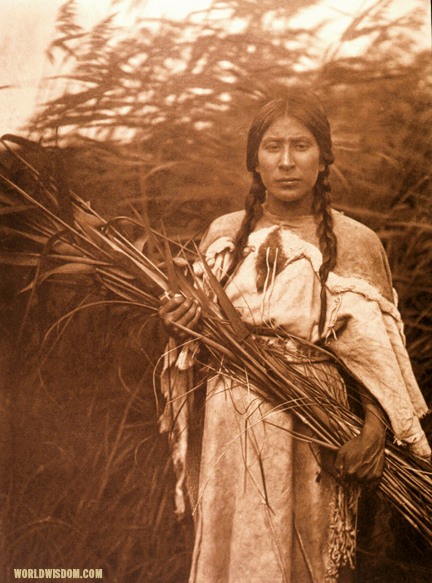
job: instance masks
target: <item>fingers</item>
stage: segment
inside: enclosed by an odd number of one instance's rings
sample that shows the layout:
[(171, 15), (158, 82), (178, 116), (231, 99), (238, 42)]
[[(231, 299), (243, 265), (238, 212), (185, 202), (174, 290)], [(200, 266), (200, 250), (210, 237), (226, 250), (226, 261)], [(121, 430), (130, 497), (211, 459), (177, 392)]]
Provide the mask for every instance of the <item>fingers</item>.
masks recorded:
[(355, 482), (368, 487), (370, 489), (376, 488), (380, 481), (384, 467), (384, 452), (375, 453), (373, 456), (368, 455), (361, 446), (361, 442), (358, 439), (354, 438), (341, 447), (337, 453), (334, 465), (334, 474), (339, 482)]
[(193, 330), (194, 323), (198, 322), (197, 321), (197, 316), (199, 316), (199, 306), (197, 302), (192, 300), (188, 299), (175, 310), (171, 314), (171, 320), (172, 325), (177, 326), (182, 326)]
[(195, 307), (195, 314), (190, 321), (187, 327), (192, 330), (195, 329), (200, 319), (202, 310), (200, 305), (197, 300), (194, 301)]
[(170, 311), (174, 309), (180, 305), (186, 298), (181, 294), (176, 294), (172, 295), (172, 292), (166, 291), (159, 298), (161, 303), (160, 310), (164, 311), (165, 313)]
[(162, 298), (162, 304), (159, 310), (159, 315), (164, 323), (168, 333), (182, 339), (187, 336), (187, 332), (181, 328), (187, 328), (192, 330), (196, 327), (201, 315), (201, 308), (198, 301), (190, 298), (186, 298), (179, 294), (171, 298), (166, 296)]
[(364, 471), (363, 468), (352, 465), (348, 462), (342, 457), (337, 465), (335, 463), (335, 475), (337, 480), (342, 483), (354, 482), (362, 484), (367, 480), (367, 472)]
[(189, 308), (191, 304), (192, 300), (188, 299), (181, 295), (177, 294), (171, 297), (171, 296), (164, 294), (161, 300), (161, 305), (159, 309), (159, 316), (163, 319), (169, 322), (174, 321), (182, 316)]

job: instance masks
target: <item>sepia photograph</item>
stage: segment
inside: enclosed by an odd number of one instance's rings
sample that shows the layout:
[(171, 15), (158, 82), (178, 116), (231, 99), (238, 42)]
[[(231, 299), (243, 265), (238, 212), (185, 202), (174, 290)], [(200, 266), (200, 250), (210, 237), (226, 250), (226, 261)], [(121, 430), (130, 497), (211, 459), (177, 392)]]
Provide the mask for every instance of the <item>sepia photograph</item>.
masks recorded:
[(11, 0), (0, 0), (0, 581), (100, 581), (104, 583), (429, 583), (432, 579), (432, 77), (431, 8), (429, 0)]

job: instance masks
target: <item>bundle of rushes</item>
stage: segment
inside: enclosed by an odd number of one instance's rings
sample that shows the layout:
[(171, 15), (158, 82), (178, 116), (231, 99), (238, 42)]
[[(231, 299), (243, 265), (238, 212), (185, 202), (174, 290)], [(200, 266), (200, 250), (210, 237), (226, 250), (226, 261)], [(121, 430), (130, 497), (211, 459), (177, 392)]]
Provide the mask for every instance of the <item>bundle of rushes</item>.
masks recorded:
[[(91, 278), (99, 291), (108, 290), (99, 300), (84, 302), (79, 309), (110, 303), (127, 305), (142, 309), (143, 314), (156, 313), (159, 307), (161, 294), (174, 292), (197, 299), (203, 308), (200, 330), (188, 333), (204, 345), (221, 370), (235, 380), (246, 383), (259, 396), (272, 403), (277, 410), (290, 410), (310, 429), (312, 434), (299, 436), (334, 451), (352, 437), (359, 434), (363, 422), (353, 411), (332, 397), (320, 375), (305, 376), (294, 362), (287, 360), (285, 350), (281, 346), (285, 339), (311, 349), (310, 344), (279, 329), (271, 332), (283, 342), (270, 343), (251, 333), (238, 314), (203, 258), (195, 252), (202, 263), (217, 301), (209, 298), (189, 263), (183, 260), (183, 268), (179, 268), (171, 253), (169, 240), (138, 221), (123, 216), (107, 222), (78, 196), (70, 191), (60, 193), (54, 181), (45, 177), (16, 150), (9, 147), (7, 142), (18, 140), (7, 135), (1, 141), (12, 156), (18, 158), (33, 182), (32, 192), (19, 186), (4, 173), (0, 172), (2, 215), (12, 216), (14, 220), (1, 227), (3, 241), (20, 239), (31, 246), (31, 251), (16, 252), (13, 248), (0, 252), (0, 262), (11, 265), (31, 266), (35, 269), (33, 280), (25, 289), (30, 295), (29, 306), (39, 285), (48, 278), (60, 285), (72, 282), (79, 283), (83, 275)], [(386, 448), (386, 465), (377, 493), (409, 522), (432, 547), (432, 467), (429, 462), (414, 455), (407, 449), (394, 444), (389, 426)], [(140, 251), (126, 234), (124, 226), (128, 222), (143, 229), (163, 260), (160, 264)], [(324, 349), (313, 346), (313, 353), (320, 351), (324, 358), (343, 368), (334, 356)], [(180, 255), (186, 256), (184, 250), (179, 246)], [(313, 358), (306, 362), (313, 367)]]

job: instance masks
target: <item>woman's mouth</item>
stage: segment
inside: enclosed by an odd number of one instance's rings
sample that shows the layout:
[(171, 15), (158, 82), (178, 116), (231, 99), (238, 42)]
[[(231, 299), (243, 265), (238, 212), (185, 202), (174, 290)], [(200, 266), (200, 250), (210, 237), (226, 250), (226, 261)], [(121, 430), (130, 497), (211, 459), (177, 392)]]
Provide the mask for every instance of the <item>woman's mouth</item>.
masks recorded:
[(301, 181), (297, 178), (287, 178), (285, 179), (280, 179), (276, 180), (277, 183), (283, 185), (294, 185)]

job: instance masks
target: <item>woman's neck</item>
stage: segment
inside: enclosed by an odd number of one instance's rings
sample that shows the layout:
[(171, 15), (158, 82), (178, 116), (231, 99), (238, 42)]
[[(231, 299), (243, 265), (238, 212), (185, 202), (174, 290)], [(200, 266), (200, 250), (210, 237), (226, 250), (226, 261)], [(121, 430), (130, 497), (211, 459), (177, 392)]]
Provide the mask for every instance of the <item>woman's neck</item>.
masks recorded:
[(267, 192), (265, 205), (266, 209), (269, 213), (278, 217), (282, 220), (289, 220), (296, 217), (309, 216), (313, 214), (313, 193), (312, 193), (297, 200), (291, 201), (283, 201), (271, 195)]

